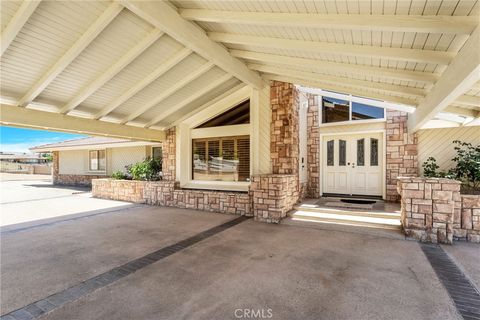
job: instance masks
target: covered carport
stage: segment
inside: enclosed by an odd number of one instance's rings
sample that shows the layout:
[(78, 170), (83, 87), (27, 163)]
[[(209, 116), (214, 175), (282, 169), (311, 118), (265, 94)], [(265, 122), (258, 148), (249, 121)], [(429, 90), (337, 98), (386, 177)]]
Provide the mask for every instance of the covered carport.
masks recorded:
[[(246, 99), (251, 99), (250, 134), (251, 174), (278, 174), (272, 170), (270, 129), (276, 129), (270, 108), (270, 87), (273, 81), (366, 98), (409, 112), (408, 130), (411, 134), (421, 129), (472, 126), (480, 122), (480, 2), (468, 0), (442, 1), (421, 0), (403, 1), (218, 1), (202, 0), (140, 1), (123, 0), (117, 1), (1, 1), (1, 86), (0, 125), (5, 125), (165, 143), (169, 170), (191, 173), (191, 137), (182, 134), (205, 121), (198, 116), (211, 118)], [(276, 319), (360, 318), (461, 319), (461, 315), (416, 242), (404, 240), (402, 235), (384, 237), (365, 233), (256, 223), (245, 217), (184, 209), (137, 204), (103, 212), (86, 211), (74, 216), (36, 222), (1, 230), (1, 319), (180, 319), (244, 318), (254, 312)], [(477, 246), (468, 246), (457, 255), (470, 263), (464, 269), (478, 286)], [(173, 195), (180, 177), (170, 174)], [(23, 210), (35, 210), (35, 201), (30, 201)], [(292, 143), (288, 138), (280, 148)]]
[(269, 79), (307, 85), (417, 107), (409, 125), (413, 130), (426, 127), (471, 125), (478, 122), (480, 112), (478, 2), (461, 0), (442, 2), (420, 1), (365, 2), (361, 1), (292, 2), (166, 1), (70, 2), (2, 1), (1, 86), (1, 124), (69, 131), (145, 140), (163, 140), (162, 130), (179, 123), (182, 119), (247, 86), (259, 90)]

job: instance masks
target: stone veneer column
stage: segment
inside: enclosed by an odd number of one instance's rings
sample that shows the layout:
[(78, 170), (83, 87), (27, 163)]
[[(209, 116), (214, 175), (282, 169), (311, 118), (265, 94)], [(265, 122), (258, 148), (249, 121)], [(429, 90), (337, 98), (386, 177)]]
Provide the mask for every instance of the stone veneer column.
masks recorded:
[(57, 183), (59, 175), (59, 151), (53, 151), (52, 154), (52, 183), (55, 184)]
[(162, 145), (162, 171), (164, 180), (172, 181), (176, 181), (176, 128), (174, 127), (166, 130), (166, 136), (165, 140)]
[(272, 114), (271, 131), (270, 129), (271, 141), (271, 146), (270, 150), (272, 162), (272, 172), (275, 174), (296, 174), (298, 177), (299, 145), (299, 132), (298, 128), (299, 124), (299, 99), (297, 90), (293, 84), (275, 81), (271, 83), (270, 99)]
[(307, 196), (311, 198), (317, 198), (321, 195), (319, 193), (320, 173), (320, 168), (319, 149), (320, 145), (319, 136), (319, 95), (308, 94), (307, 129), (307, 172), (308, 176), (307, 181)]
[(386, 109), (386, 117), (387, 115), (386, 129), (386, 200), (396, 202), (400, 201), (400, 197), (397, 191), (397, 178), (400, 176), (418, 176), (417, 135), (409, 134), (407, 124), (408, 114), (404, 112)]

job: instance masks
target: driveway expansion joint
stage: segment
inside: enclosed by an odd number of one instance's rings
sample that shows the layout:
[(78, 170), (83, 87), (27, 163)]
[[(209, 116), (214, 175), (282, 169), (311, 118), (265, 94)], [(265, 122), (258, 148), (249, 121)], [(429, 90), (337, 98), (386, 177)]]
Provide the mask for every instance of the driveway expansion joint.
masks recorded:
[(0, 320), (26, 320), (35, 319), (68, 303), (79, 299), (84, 296), (121, 279), (156, 262), (185, 249), (203, 240), (213, 236), (234, 226), (251, 218), (250, 217), (240, 216), (217, 226), (211, 228), (174, 244), (167, 246), (107, 271), (68, 288), (6, 314), (0, 316)]

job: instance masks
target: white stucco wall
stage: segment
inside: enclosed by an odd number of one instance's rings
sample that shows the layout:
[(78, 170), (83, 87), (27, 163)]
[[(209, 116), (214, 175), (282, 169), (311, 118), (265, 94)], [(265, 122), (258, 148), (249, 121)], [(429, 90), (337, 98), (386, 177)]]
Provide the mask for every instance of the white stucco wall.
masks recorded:
[[(110, 148), (106, 148), (107, 166), (106, 174), (108, 175), (117, 170), (125, 171), (125, 166), (144, 160), (151, 152), (151, 147), (141, 146), (136, 146), (134, 147)], [(59, 152), (59, 174), (74, 174), (78, 175), (99, 174), (96, 172), (90, 172), (88, 166), (89, 150), (68, 150)]]
[(434, 157), (441, 170), (449, 169), (453, 164), (451, 160), (456, 154), (454, 147), (453, 141), (458, 140), (476, 145), (480, 144), (480, 126), (473, 126), (471, 127), (445, 128), (437, 129), (430, 129), (420, 130), (417, 132), (418, 140), (418, 159), (420, 172), (423, 172), (422, 164), (425, 162), (428, 157)]
[(87, 174), (88, 168), (88, 150), (70, 150), (66, 151), (59, 151), (59, 174), (72, 174), (83, 175)]

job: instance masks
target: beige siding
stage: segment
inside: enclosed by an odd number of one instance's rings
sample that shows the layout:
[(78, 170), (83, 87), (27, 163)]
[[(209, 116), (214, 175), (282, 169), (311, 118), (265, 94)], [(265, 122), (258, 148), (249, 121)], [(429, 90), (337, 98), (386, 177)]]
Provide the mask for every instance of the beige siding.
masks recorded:
[(258, 136), (259, 149), (260, 151), (258, 155), (259, 159), (259, 164), (258, 173), (271, 173), (270, 144), (270, 127), (271, 119), (270, 96), (270, 86), (266, 85), (263, 89), (259, 91), (259, 138)]
[(70, 150), (66, 151), (59, 151), (59, 174), (74, 174), (83, 175), (88, 173), (88, 150)]
[(456, 155), (452, 141), (459, 140), (475, 144), (480, 144), (480, 126), (470, 127), (448, 128), (419, 130), (418, 133), (418, 148), (419, 156), (418, 158), (420, 171), (424, 170), (421, 167), (428, 157), (434, 157), (442, 170), (449, 169), (452, 165), (451, 159)]

